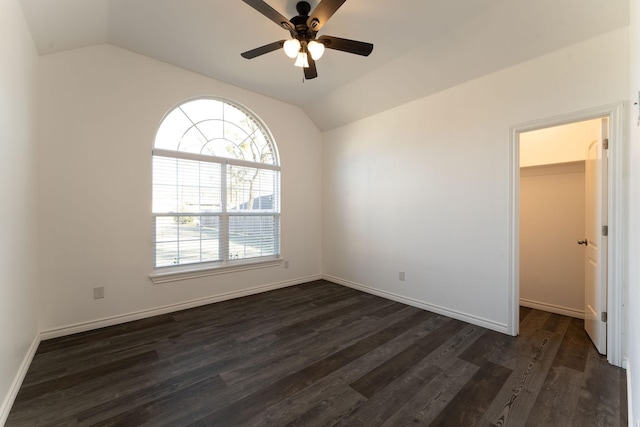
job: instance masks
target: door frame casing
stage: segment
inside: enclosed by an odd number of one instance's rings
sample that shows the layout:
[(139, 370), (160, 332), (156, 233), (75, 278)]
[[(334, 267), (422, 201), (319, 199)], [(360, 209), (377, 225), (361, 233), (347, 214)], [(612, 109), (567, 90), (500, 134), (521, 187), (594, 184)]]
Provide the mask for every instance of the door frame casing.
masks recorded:
[(623, 262), (625, 254), (625, 234), (627, 217), (625, 207), (623, 172), (623, 156), (625, 151), (624, 136), (624, 103), (622, 102), (547, 118), (510, 126), (510, 161), (511, 165), (509, 183), (510, 196), (509, 253), (509, 307), (507, 328), (509, 334), (515, 336), (519, 335), (520, 263), (519, 257), (520, 233), (520, 133), (593, 119), (609, 118), (609, 139), (607, 183), (608, 196), (608, 221), (609, 231), (608, 236), (607, 259), (607, 359), (613, 365), (622, 366), (623, 358), (623, 343), (624, 321), (626, 317), (624, 301), (624, 275)]

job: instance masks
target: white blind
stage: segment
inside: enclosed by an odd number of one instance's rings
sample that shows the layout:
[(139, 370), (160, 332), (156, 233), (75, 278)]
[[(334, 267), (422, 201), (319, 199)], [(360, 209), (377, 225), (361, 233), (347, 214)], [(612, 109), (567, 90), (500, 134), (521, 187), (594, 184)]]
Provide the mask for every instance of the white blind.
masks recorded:
[(153, 155), (153, 208), (154, 264), (156, 268), (202, 263), (224, 263), (268, 257), (278, 257), (280, 253), (280, 173), (275, 146), (258, 120), (241, 109), (224, 101), (209, 99), (201, 99), (183, 104), (170, 112), (160, 126)]

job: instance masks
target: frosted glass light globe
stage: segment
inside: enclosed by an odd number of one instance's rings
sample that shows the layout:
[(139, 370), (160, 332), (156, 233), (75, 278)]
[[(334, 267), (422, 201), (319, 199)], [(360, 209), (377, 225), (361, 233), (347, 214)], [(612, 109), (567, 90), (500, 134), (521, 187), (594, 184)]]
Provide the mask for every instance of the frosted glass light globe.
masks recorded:
[(310, 41), (307, 47), (309, 52), (314, 60), (317, 60), (321, 58), (323, 54), (325, 49), (325, 45), (323, 43), (315, 41)]
[(296, 39), (292, 39), (285, 41), (283, 47), (285, 54), (290, 58), (296, 58), (300, 50), (301, 46), (300, 41)]
[(298, 67), (300, 67), (309, 68), (309, 64), (308, 60), (307, 53), (303, 52), (300, 52), (297, 56), (297, 57), (296, 61), (294, 65)]

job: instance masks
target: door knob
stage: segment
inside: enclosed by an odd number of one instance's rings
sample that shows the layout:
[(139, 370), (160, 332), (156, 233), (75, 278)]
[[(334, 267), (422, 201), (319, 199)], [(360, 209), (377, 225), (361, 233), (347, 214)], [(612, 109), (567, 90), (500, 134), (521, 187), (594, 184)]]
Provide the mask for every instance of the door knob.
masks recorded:
[(579, 245), (583, 245), (587, 246), (588, 244), (587, 240), (585, 239), (583, 240), (578, 240), (577, 242)]

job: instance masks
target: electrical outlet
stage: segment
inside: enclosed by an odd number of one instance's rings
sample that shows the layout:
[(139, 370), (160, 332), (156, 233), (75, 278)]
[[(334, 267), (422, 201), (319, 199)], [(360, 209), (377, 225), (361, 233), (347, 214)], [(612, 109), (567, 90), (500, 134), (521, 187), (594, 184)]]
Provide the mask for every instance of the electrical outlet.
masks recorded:
[(399, 280), (401, 281), (405, 281), (405, 273), (404, 271), (400, 271), (399, 274)]
[(289, 260), (285, 260), (284, 263), (284, 268), (289, 268)]
[(104, 287), (95, 287), (97, 288), (93, 288), (93, 298), (96, 299), (100, 299), (104, 298)]

